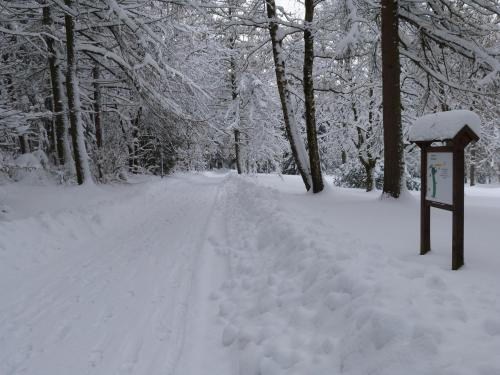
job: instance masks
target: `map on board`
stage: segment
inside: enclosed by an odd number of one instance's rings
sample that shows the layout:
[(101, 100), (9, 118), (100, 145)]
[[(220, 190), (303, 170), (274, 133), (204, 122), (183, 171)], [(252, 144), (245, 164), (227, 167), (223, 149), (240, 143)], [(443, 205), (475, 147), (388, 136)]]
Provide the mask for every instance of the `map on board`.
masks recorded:
[(427, 185), (426, 200), (452, 205), (453, 203), (453, 154), (450, 152), (429, 152), (427, 155)]

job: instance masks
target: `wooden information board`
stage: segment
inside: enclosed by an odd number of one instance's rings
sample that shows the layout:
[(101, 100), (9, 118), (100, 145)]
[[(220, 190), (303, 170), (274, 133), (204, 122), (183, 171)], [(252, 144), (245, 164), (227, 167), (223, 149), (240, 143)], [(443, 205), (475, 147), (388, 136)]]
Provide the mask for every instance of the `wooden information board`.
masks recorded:
[(427, 152), (427, 183), (426, 198), (427, 200), (451, 205), (453, 204), (453, 152)]
[[(431, 207), (452, 211), (453, 215), (452, 224), (452, 270), (458, 270), (464, 263), (464, 149), (470, 143), (479, 139), (478, 135), (469, 126), (465, 125), (451, 137), (447, 139), (423, 139), (419, 136), (414, 142), (421, 148), (421, 208), (420, 241), (420, 254), (424, 255), (431, 250), (430, 231), (430, 219)], [(439, 142), (439, 146), (433, 146), (435, 142)]]

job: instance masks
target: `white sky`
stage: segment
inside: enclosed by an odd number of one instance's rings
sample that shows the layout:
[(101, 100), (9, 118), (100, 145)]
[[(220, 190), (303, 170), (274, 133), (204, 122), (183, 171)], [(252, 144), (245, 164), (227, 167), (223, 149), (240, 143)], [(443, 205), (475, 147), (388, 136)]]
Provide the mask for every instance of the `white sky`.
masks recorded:
[(282, 7), (286, 10), (290, 12), (292, 12), (298, 17), (303, 17), (304, 15), (304, 10), (303, 1), (295, 0), (275, 0), (277, 4), (278, 5)]

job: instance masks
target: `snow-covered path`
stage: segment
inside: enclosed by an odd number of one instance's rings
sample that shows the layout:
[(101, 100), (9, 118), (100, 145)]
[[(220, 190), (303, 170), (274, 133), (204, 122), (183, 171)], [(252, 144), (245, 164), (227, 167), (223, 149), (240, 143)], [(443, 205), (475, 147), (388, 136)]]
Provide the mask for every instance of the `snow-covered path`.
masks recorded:
[(466, 199), (468, 242), (466, 266), (459, 271), (450, 271), (449, 250), (441, 248), (449, 228), (449, 219), (433, 212), (433, 226), (436, 243), (432, 253), (423, 257), (418, 254), (418, 200), (409, 197), (397, 202), (379, 199), (379, 195), (332, 188), (318, 195), (305, 194), (300, 179), (295, 176), (259, 176), (255, 178), (233, 179), (227, 186), (227, 236), (230, 244), (228, 281), (222, 286), (221, 319), (224, 323), (223, 343), (234, 350), (240, 375), (328, 375), (332, 374), (355, 375), (500, 375), (500, 298), (498, 269), (483, 266), (488, 262), (497, 265), (500, 258), (495, 234), (500, 222), (500, 191), (480, 192), (482, 199)]
[[(44, 231), (58, 235), (59, 243), (51, 237), (25, 236), (14, 232), (20, 225), (2, 226), (2, 238), (18, 237), (20, 247), (27, 248), (33, 247), (46, 254), (47, 264), (23, 264), (10, 279), (3, 279), (0, 295), (0, 373), (5, 375), (16, 374), (50, 375), (65, 374), (179, 374), (186, 375), (192, 359), (187, 357), (205, 352), (192, 353), (190, 349), (185, 349), (186, 329), (197, 336), (204, 332), (193, 332), (195, 325), (190, 320), (189, 307), (203, 309), (199, 302), (192, 303), (194, 293), (201, 293), (199, 286), (216, 280), (200, 268), (213, 262), (200, 262), (201, 257), (210, 257), (210, 245), (206, 243), (210, 221), (214, 216), (214, 207), (224, 177), (206, 178), (191, 176), (174, 178), (147, 185), (147, 191), (138, 191), (135, 197), (127, 196), (127, 202), (113, 197), (107, 204), (99, 204), (86, 211), (75, 209), (82, 222), (67, 223), (75, 218), (75, 212), (64, 211), (43, 215), (41, 219), (27, 219), (25, 230), (29, 230), (29, 224), (45, 226)], [(204, 274), (208, 276), (203, 280), (197, 279)]]
[(433, 211), (433, 251), (424, 257), (418, 256), (418, 200), (408, 197), (397, 202), (379, 200), (378, 195), (347, 189), (331, 188), (319, 195), (305, 194), (298, 176), (275, 176), (241, 177), (230, 174), (175, 175), (163, 180), (147, 180), (134, 184), (86, 188), (68, 187), (0, 186), (0, 201), (12, 208), (0, 222), (0, 375), (107, 375), (122, 374), (145, 375), (402, 375), (500, 375), (500, 284), (497, 228), (500, 221), (500, 189), (469, 189), (466, 199), (466, 267), (457, 272), (449, 270), (449, 217)]

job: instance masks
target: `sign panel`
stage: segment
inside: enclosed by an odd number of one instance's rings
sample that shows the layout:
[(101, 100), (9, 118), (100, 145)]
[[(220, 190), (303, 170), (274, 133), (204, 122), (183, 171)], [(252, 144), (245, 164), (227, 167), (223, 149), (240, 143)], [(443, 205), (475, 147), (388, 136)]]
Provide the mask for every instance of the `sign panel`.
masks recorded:
[(453, 152), (427, 152), (427, 185), (426, 200), (452, 205), (453, 203)]

